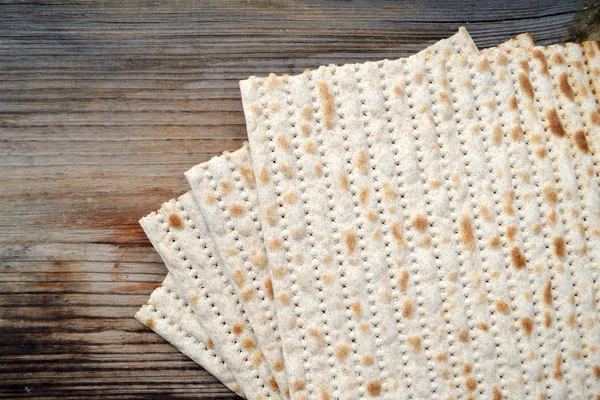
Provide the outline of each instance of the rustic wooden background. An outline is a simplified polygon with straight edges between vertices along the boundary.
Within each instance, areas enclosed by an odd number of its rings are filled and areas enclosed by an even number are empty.
[[[234,398],[221,384],[134,319],[133,314],[167,273],[136,221],[165,201],[187,191],[183,171],[226,149],[237,149],[246,136],[237,81],[251,75],[300,71],[317,65],[406,56],[466,25],[479,47],[491,46],[529,30],[540,44],[599,39],[600,9],[596,2],[547,0],[518,2],[429,0],[424,2],[287,0],[97,2],[92,1],[0,1],[0,398],[204,398]]]

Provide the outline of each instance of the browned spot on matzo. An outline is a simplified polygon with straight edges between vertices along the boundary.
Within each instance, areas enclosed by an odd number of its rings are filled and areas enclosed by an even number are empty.
[[[252,339],[246,338],[244,340],[243,338],[242,345],[243,347],[248,350],[252,350],[252,349],[256,348],[256,344]]]
[[[562,366],[562,362],[561,355],[557,354],[555,358],[554,367],[554,378],[557,380],[562,380],[563,375]]]
[[[183,228],[184,224],[182,218],[176,213],[170,213],[168,217],[168,225],[174,228],[179,229]]]
[[[519,270],[524,268],[526,265],[526,259],[525,257],[518,246],[514,246],[511,250],[511,257],[512,263],[515,268]]]
[[[252,168],[248,166],[241,166],[240,168],[240,172],[244,179],[248,185],[253,186],[255,185],[255,177]]]
[[[585,133],[581,130],[580,130],[576,132],[575,131],[574,138],[577,148],[584,153],[589,153],[590,149],[586,137]]]
[[[263,166],[260,171],[259,176],[259,180],[262,185],[265,186],[270,182],[270,176],[269,172],[267,168]]]
[[[551,281],[548,281],[544,287],[543,293],[543,297],[544,303],[548,306],[552,306],[553,299],[552,294],[552,285]]]
[[[147,318],[145,322],[145,325],[152,329],[154,328],[155,324],[154,320],[151,318]]]
[[[232,330],[234,334],[239,336],[243,331],[245,327],[243,323],[239,322],[233,324]]]
[[[277,206],[276,204],[272,204],[265,207],[265,212],[267,220],[270,225],[275,225],[277,222]]]
[[[280,163],[279,166],[278,165],[280,171],[286,178],[291,179],[293,175],[293,170],[291,166],[289,164],[285,163]]]
[[[412,336],[408,338],[408,342],[410,346],[414,349],[415,352],[419,353],[421,350],[421,344],[422,346],[421,338],[417,336]]]
[[[396,221],[394,221],[391,226],[392,230],[392,234],[396,243],[398,247],[400,247],[404,245],[404,239],[402,234],[402,230],[400,224]]]
[[[232,191],[233,187],[232,182],[226,179],[221,179],[219,183],[221,189],[221,193],[222,195],[226,195],[230,193]]]
[[[304,381],[297,379],[293,381],[292,385],[295,391],[300,391],[304,389],[305,385]]]
[[[395,86],[394,89],[394,93],[395,93],[397,97],[403,97],[404,95],[404,91],[402,87],[400,86]]]
[[[266,276],[268,277],[265,277],[264,282],[265,289],[269,298],[269,299],[273,300],[274,298],[274,294],[273,289],[272,280],[270,276]]]
[[[544,188],[544,197],[547,202],[551,205],[555,205],[557,203],[558,199],[558,195],[556,191],[551,187],[548,186]]]
[[[532,51],[532,53],[533,57],[537,59],[541,65],[542,71],[541,70],[542,75],[549,76],[549,71],[547,61],[545,56],[541,50],[536,49]]]
[[[547,115],[549,126],[550,131],[555,135],[562,138],[566,136],[566,132],[558,115],[557,111],[554,108],[549,111]]]
[[[361,205],[366,205],[368,201],[369,196],[369,192],[367,187],[362,187],[359,192],[359,201]]]
[[[239,287],[243,286],[245,282],[245,275],[244,271],[240,270],[241,269],[237,269],[232,272],[234,280]]]
[[[551,57],[553,62],[554,62],[557,64],[566,64],[566,62],[564,58],[558,53],[554,53]]]
[[[403,303],[402,312],[403,317],[407,318],[411,318],[413,314],[413,304],[411,300],[409,299],[405,299]]]
[[[308,140],[304,145],[304,150],[309,154],[315,154],[316,150],[316,147],[313,141]]]
[[[240,294],[243,300],[248,301],[250,301],[254,296],[255,291],[254,288],[250,287],[243,290]]]
[[[503,300],[501,299],[496,301],[496,308],[500,313],[507,314],[510,312],[510,308],[508,304]]]
[[[531,318],[527,317],[523,317],[521,320],[521,324],[525,334],[528,336],[530,336],[533,330],[533,321]]]
[[[281,250],[282,246],[282,242],[281,239],[277,238],[274,238],[270,240],[269,244],[269,248],[274,251],[276,251]]]
[[[360,172],[362,173],[366,173],[368,168],[368,163],[367,154],[365,150],[360,150],[357,157],[357,166]]]
[[[477,382],[473,377],[469,376],[465,381],[465,386],[469,391],[473,391],[475,390],[477,386]]]
[[[278,145],[283,151],[288,152],[290,151],[290,144],[287,138],[283,135],[279,135],[276,140]]]
[[[521,89],[530,99],[534,99],[534,91],[531,83],[527,75],[526,74],[521,72],[518,76],[519,84],[519,85]]]
[[[489,70],[490,66],[488,61],[487,58],[483,58],[483,60],[478,64],[477,68],[479,72],[484,72],[488,70]]]
[[[329,89],[328,85],[324,82],[319,82],[319,94],[323,103],[323,111],[325,127],[330,130],[333,126],[334,108],[334,102],[333,97]]]
[[[353,312],[356,317],[360,318],[362,315],[362,307],[360,301],[356,300],[352,303],[351,307]]]
[[[343,233],[345,244],[349,253],[352,254],[355,252],[356,248],[356,241],[357,241],[355,233],[349,230],[344,230]]]
[[[469,215],[466,214],[462,216],[460,223],[461,227],[460,233],[462,242],[466,248],[470,251],[474,251],[475,247],[474,236],[470,219]]]
[[[514,110],[516,110],[518,106],[517,105],[517,101],[516,96],[512,95],[514,96],[510,96],[508,100],[509,109]]]
[[[380,395],[381,391],[381,385],[379,381],[375,380],[370,380],[367,384],[367,390],[371,396],[376,396]]]
[[[338,360],[342,360],[346,359],[349,353],[349,347],[345,344],[340,344],[336,346],[335,353],[336,357]]]
[[[312,108],[308,106],[303,106],[300,112],[303,118],[307,120],[310,120],[312,116],[313,110]]]
[[[408,288],[409,282],[409,276],[408,271],[404,270],[402,270],[400,274],[399,280],[398,284],[400,289],[402,292],[406,292]]]
[[[566,73],[563,73],[558,77],[559,81],[559,89],[561,93],[571,101],[574,101],[575,97],[573,90],[568,80]]]
[[[498,124],[494,126],[493,135],[493,137],[494,143],[498,145],[501,144],[502,140],[502,130],[500,125]]]
[[[251,112],[257,116],[259,116],[262,114],[262,110],[260,106],[257,104],[252,104],[250,107]]]
[[[520,126],[521,125],[515,125],[511,130],[510,134],[511,140],[516,142],[522,140],[524,135],[524,134]]]
[[[427,220],[425,216],[421,214],[418,214],[413,218],[412,223],[413,227],[418,231],[420,232],[424,232],[427,230],[428,224]]]
[[[321,332],[314,328],[309,328],[308,331],[310,336],[320,345],[324,344],[325,342],[325,340],[323,335]]]
[[[555,237],[553,240],[553,246],[555,255],[561,260],[565,258],[565,243],[563,238],[561,237]]]
[[[546,328],[550,328],[552,324],[552,318],[549,312],[545,312],[544,315],[544,325]]]
[[[217,200],[215,196],[213,194],[209,193],[205,195],[205,201],[208,205],[212,205],[216,204]]]
[[[492,248],[499,248],[501,244],[501,240],[499,236],[497,235],[496,235],[490,239],[489,243]]]
[[[280,372],[284,370],[285,368],[285,364],[280,360],[276,360],[273,364],[273,368],[276,372]]]
[[[344,190],[348,190],[349,188],[349,182],[348,177],[344,172],[340,172],[339,176],[339,180],[341,188]]]
[[[298,197],[297,192],[293,190],[290,190],[285,194],[284,199],[285,202],[291,205],[295,203],[297,201]]]
[[[244,215],[246,210],[244,206],[242,204],[234,203],[236,204],[232,204],[230,208],[231,215],[235,217],[239,217]]]
[[[461,342],[467,342],[469,338],[469,334],[468,329],[464,329],[459,332],[458,337]]]

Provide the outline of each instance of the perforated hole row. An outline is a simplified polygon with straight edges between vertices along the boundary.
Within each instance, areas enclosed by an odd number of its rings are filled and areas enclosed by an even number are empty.
[[[505,229],[502,218],[498,218],[494,211],[493,217],[483,213],[489,213],[489,193],[480,190],[477,196],[475,196],[477,182],[473,176],[472,170],[481,166],[472,167],[469,157],[477,152],[482,153],[484,164],[487,168],[484,181],[492,183],[493,191],[497,193],[489,150],[493,126],[487,126],[484,120],[482,108],[487,107],[486,111],[490,112],[488,105],[484,104],[484,99],[493,96],[493,87],[485,87],[476,80],[476,73],[482,75],[486,74],[484,78],[487,82],[489,71],[484,67],[489,64],[486,57],[476,58],[468,57],[467,62],[470,79],[474,110],[459,110],[468,113],[474,112],[470,123],[476,122],[469,127],[464,123],[464,128],[457,130],[459,142],[464,161],[464,167],[467,171],[468,190],[475,228],[475,235],[477,242],[477,250],[481,259],[481,270],[483,274],[483,286],[488,304],[487,311],[490,319],[490,332],[494,343],[495,361],[501,388],[505,390],[508,383],[503,374],[506,361],[506,355],[502,350],[499,342],[505,338],[500,338],[499,331],[506,328],[499,322],[497,306],[505,306],[504,300],[499,293],[492,292],[490,265],[495,265],[499,270],[506,266],[502,262],[495,264],[489,242],[495,233],[500,229]],[[454,76],[457,63],[449,63],[448,68],[448,73]],[[495,393],[499,388],[488,388],[489,391]],[[477,127],[478,133],[469,130]],[[479,387],[483,387],[482,382],[478,380]],[[494,297],[498,298],[496,302],[491,301]],[[475,65],[474,60],[478,60],[478,66]],[[494,104],[496,99],[490,99]],[[464,90],[461,96],[465,96]],[[488,393],[488,397],[494,394]],[[462,76],[459,71],[458,76]]]
[[[533,68],[535,62],[529,53],[529,75],[532,82],[534,93],[534,101],[538,115],[544,130],[544,135],[547,140],[548,155],[552,161],[553,171],[553,187],[558,188],[559,195],[557,205],[558,213],[561,225],[566,228],[565,213],[565,208],[564,203],[560,200],[565,198],[565,194],[562,188],[562,182],[557,166],[557,155],[552,142],[552,134],[549,129],[549,122],[547,116],[541,103],[541,96],[539,92],[540,80],[536,72]],[[559,336],[560,359],[564,362],[568,351],[565,341],[568,334],[565,330],[567,329],[566,322],[562,313],[557,312],[556,323]],[[554,283],[555,279],[558,279],[558,273],[561,277],[561,281],[565,279],[564,273],[559,272],[564,268],[559,257],[555,254],[553,261],[549,265],[553,274],[553,285],[554,301],[558,301],[557,293],[559,288]],[[568,393],[572,392],[571,378],[569,373],[571,369],[569,367],[565,376]],[[551,242],[554,238],[550,238],[546,245],[549,252],[552,246]],[[572,291],[572,281],[568,281],[568,285],[570,285]],[[568,239],[564,241],[568,243]],[[562,286],[564,292],[564,284]]]
[[[272,398],[272,393],[268,390],[264,380],[260,376],[259,369],[254,367],[250,359],[250,353],[246,351],[232,331],[220,309],[220,305],[215,302],[211,297],[210,290],[200,283],[203,271],[194,264],[178,242],[178,232],[171,228],[163,213],[167,213],[167,209],[162,209],[161,217],[159,220],[162,224],[162,228],[165,233],[167,240],[171,240],[178,257],[181,261],[185,271],[194,279],[196,286],[200,289],[199,294],[209,306],[214,318],[219,324],[221,330],[225,331],[245,363],[249,373],[257,381],[257,386],[262,388],[262,391],[266,398]],[[243,319],[244,323],[248,326],[249,322],[241,305],[241,303],[233,288],[218,265],[217,259],[213,253],[208,247],[206,239],[202,237],[202,233],[198,229],[194,221],[192,221],[188,213],[179,200],[169,203],[178,211],[184,221],[184,226],[192,230],[193,234],[198,239],[199,248],[205,255],[208,262],[207,268],[211,268],[215,270],[219,276],[221,283],[231,297],[236,299],[236,309]]]
[[[534,206],[532,212],[538,213],[539,227],[533,227],[538,236],[533,238],[528,234],[525,247],[528,265],[536,270],[529,273],[529,286],[534,289],[533,293],[534,317],[534,330],[538,339],[537,352],[540,356],[545,382],[542,394],[551,392],[552,388],[548,379],[554,363],[548,351],[556,346],[556,339],[551,328],[556,317],[555,301],[548,299],[549,293],[556,293],[557,284],[555,274],[556,265],[552,259],[551,238],[557,235],[552,233],[554,224],[550,215],[553,211],[549,211],[549,204],[543,201],[544,193],[543,182],[551,182],[553,178],[549,172],[552,168],[547,159],[545,139],[538,134],[539,128],[534,124],[524,122],[528,119],[537,121],[538,117],[533,109],[533,100],[522,89],[515,92],[516,102],[519,106],[519,116],[520,122],[523,127],[528,162],[531,168],[531,175],[533,198],[529,200]],[[509,69],[511,80],[515,86],[517,81],[528,82],[530,78],[529,71],[522,68],[528,63],[522,60],[519,62],[520,70],[516,69],[516,61],[511,59],[511,64]],[[537,254],[539,258],[534,257],[531,253]],[[541,234],[542,240],[538,240]]]
[[[371,322],[375,338],[377,362],[381,386],[381,394],[385,395],[389,389],[387,382],[388,374],[384,351],[381,338],[381,320],[380,311],[376,305],[376,293],[373,281],[373,271],[370,265],[374,262],[368,258],[368,253],[374,249],[367,249],[365,222],[360,205],[360,196],[357,182],[360,178],[352,161],[352,152],[348,143],[350,135],[357,135],[353,132],[348,132],[347,127],[348,121],[343,108],[337,106],[344,143],[345,157],[345,170],[349,178],[350,184],[349,189],[352,195],[354,209],[354,218],[357,222],[357,230],[358,244],[365,277],[367,293],[367,301],[371,315]],[[366,169],[365,174],[371,173],[374,178],[367,178],[372,184],[378,206],[378,210],[381,215],[385,209],[382,203],[381,188],[381,183],[377,176],[377,169],[373,144],[373,129],[370,125],[365,96],[365,85],[370,84],[364,82],[362,75],[369,65],[364,65],[354,69],[357,85],[360,116],[362,123],[362,129],[365,133],[366,151]],[[334,74],[335,99],[340,98],[337,79]],[[386,217],[381,219],[383,229],[386,230]],[[383,74],[383,70],[379,68],[380,74]],[[386,246],[389,252],[389,242]],[[364,147],[359,151],[365,151]]]
[[[506,53],[500,51],[496,53],[495,65],[492,69],[492,79],[495,87],[494,92],[500,125],[500,137],[501,145],[505,146],[508,157],[507,183],[509,188],[507,192],[501,193],[501,187],[494,186],[494,194],[495,212],[499,216],[502,248],[505,256],[506,273],[509,286],[509,297],[512,307],[519,307],[520,300],[517,296],[525,296],[530,288],[521,280],[525,278],[517,275],[526,274],[526,266],[531,260],[531,256],[528,252],[528,248],[524,248],[525,256],[520,252],[524,246],[520,237],[516,239],[514,245],[510,244],[508,219],[511,219],[516,223],[517,231],[523,234],[525,230],[529,228],[524,226],[522,213],[523,203],[520,193],[516,189],[520,183],[516,174],[517,168],[514,161],[520,158],[519,150],[515,142],[510,136],[511,129],[522,129],[520,119],[517,126],[512,126],[514,116],[506,110],[509,99],[503,98],[498,88],[506,84],[506,75],[511,73],[506,67]],[[512,323],[517,329],[515,334],[517,339],[516,346],[519,352],[519,360],[521,368],[521,372],[525,377],[526,395],[530,396],[530,386],[526,383],[533,381],[525,364],[523,324],[525,320],[518,321],[518,311],[511,311]],[[510,79],[510,92],[514,94],[514,87]],[[523,274],[518,273],[519,268],[525,270]],[[516,211],[512,205],[513,201],[517,204]],[[504,394],[508,388],[503,387]],[[507,216],[513,215],[512,219]]]
[[[499,138],[494,138],[494,133],[501,130],[498,116],[502,116],[504,111],[498,107],[501,101],[496,87],[497,79],[494,74],[488,71],[480,74],[480,80],[490,86],[477,86],[475,90],[478,99],[489,98],[490,103],[485,105],[483,101],[477,101],[477,107],[476,111],[482,132],[488,130],[482,135],[482,139],[488,178],[491,185],[491,217],[497,224],[497,230],[506,234],[508,227],[505,218],[498,216],[502,207],[500,194],[502,186],[498,181],[507,181],[508,186],[513,187],[505,173],[495,178],[494,164],[502,171],[506,164],[502,161],[507,152],[506,143]],[[499,321],[500,317],[497,302],[489,302],[489,310],[496,330],[505,333],[502,339],[499,334],[494,334],[494,341],[500,366],[498,371],[503,399],[510,396],[510,391],[506,374],[515,360],[511,359],[510,349],[505,353],[504,348],[513,346],[509,339],[511,334],[505,330],[504,320]],[[495,272],[495,277],[488,271],[484,274],[485,284],[493,290],[487,289],[488,296],[494,290],[493,295],[502,302],[505,289],[501,286],[506,280],[506,271],[508,256],[506,245],[499,249],[502,256],[502,261]],[[482,126],[481,109],[484,105],[488,108],[496,125],[492,124],[486,127]],[[485,63],[497,55],[498,51],[489,49],[481,53],[485,55]],[[488,239],[488,249],[500,245],[493,242],[500,237],[494,236],[482,239]],[[507,311],[511,314],[511,309],[515,305],[510,304]],[[472,72],[475,66],[471,63],[470,69]]]
[[[516,89],[518,81],[522,89],[516,91],[516,101],[518,105],[519,128],[524,139],[519,139],[514,146],[516,151],[519,151],[519,147],[528,168],[527,175],[527,185],[522,180],[518,182],[516,173],[513,177],[514,187],[517,193],[516,200],[521,223],[519,229],[523,234],[525,244],[524,253],[527,264],[526,270],[529,271],[533,268],[543,268],[543,265],[536,265],[534,261],[537,261],[533,254],[533,250],[538,243],[537,238],[531,236],[531,228],[538,236],[541,232],[545,240],[549,237],[541,224],[531,227],[523,217],[523,212],[537,214],[541,217],[543,213],[537,201],[527,200],[518,189],[522,186],[529,186],[529,179],[533,182],[533,192],[538,196],[540,195],[539,178],[537,169],[533,168],[535,157],[540,158],[539,154],[534,155],[535,143],[541,141],[536,135],[536,127],[527,124],[525,113],[531,113],[530,108],[525,104],[532,103],[524,96],[530,96],[524,92],[524,83],[529,81],[529,72],[527,65],[527,61],[521,60],[517,66],[516,57],[511,56],[508,68],[512,84]],[[547,374],[551,363],[548,359],[546,346],[542,345],[547,337],[542,331],[545,324],[543,312],[544,306],[541,292],[545,289],[545,284],[535,280],[540,275],[531,272],[527,274],[529,288],[532,292],[534,315],[533,333],[537,339],[534,343],[538,343],[539,351],[541,355],[542,368]],[[549,241],[543,244],[549,251]],[[538,119],[534,114],[529,118]],[[538,150],[546,148],[543,144]],[[522,157],[516,152],[517,159]],[[527,390],[532,385],[527,384]],[[548,384],[544,389],[549,390]]]
[[[412,221],[406,218],[408,243],[409,264],[416,294],[416,300],[419,317],[419,332],[422,332],[428,382],[434,398],[440,398],[447,384],[442,380],[444,375],[436,366],[435,357],[449,357],[456,386],[460,385],[458,377],[458,356],[452,331],[451,321],[447,317],[445,332],[448,336],[448,354],[443,353],[436,332],[432,327],[443,320],[449,311],[447,297],[442,281],[447,278],[442,271],[444,262],[440,253],[440,237],[445,234],[443,226],[440,221],[441,215],[435,215],[430,186],[433,182],[429,178],[437,176],[434,161],[427,162],[425,153],[435,152],[435,138],[431,137],[431,132],[422,132],[417,119],[417,114],[429,115],[429,108],[424,106],[430,103],[434,116],[433,126],[428,129],[435,129],[437,134],[436,118],[438,113],[435,97],[431,95],[432,87],[431,67],[439,61],[439,47],[432,48],[433,54],[424,64],[425,74],[420,68],[410,77],[408,69],[404,69],[401,77],[408,107],[410,137],[414,145],[419,177],[417,199],[414,199],[417,209],[425,210],[425,215],[414,215]],[[425,299],[433,295],[424,291],[430,278],[436,278],[442,310],[441,318],[434,323],[428,323],[434,317],[426,314]],[[429,101],[424,100],[422,105],[417,108],[417,85],[422,85],[429,96]],[[415,248],[419,245],[430,249],[421,254],[426,258],[419,262]],[[418,219],[423,217],[425,226],[420,226]],[[422,62],[416,62],[416,66],[423,67]],[[452,46],[457,47],[451,37]],[[421,245],[417,242],[421,237]],[[425,136],[430,143],[425,142]]]
[[[587,248],[587,244],[591,236],[589,226],[590,214],[584,196],[583,178],[585,173],[580,163],[579,149],[571,144],[569,154],[561,154],[573,167],[575,171],[575,178],[578,190],[576,205],[581,217],[572,215],[569,219],[562,213],[564,226],[567,222],[577,219],[581,224],[583,231],[579,235],[583,236],[584,246],[584,254],[576,249],[571,237],[578,231],[575,225],[568,227],[565,237],[569,276],[570,276],[574,293],[576,321],[579,339],[582,344],[582,349],[595,343],[593,342],[586,345],[583,333],[584,318],[582,308],[582,302],[588,301],[577,282],[589,282],[587,271],[591,255]],[[575,121],[571,120],[567,114],[567,106],[564,95],[557,95],[557,99],[559,116],[566,130],[568,136],[574,135],[576,130]],[[587,352],[582,351],[586,374],[587,389],[590,390],[591,380],[596,379],[592,374],[593,366]],[[549,63],[549,69],[555,93],[561,93],[556,79],[560,74],[559,68],[553,63]],[[575,90],[575,102],[579,102],[576,108],[577,116],[583,116],[581,108],[581,99],[577,96],[579,91]],[[572,73],[576,66],[570,64],[566,66],[571,72],[571,83],[575,82]],[[560,149],[554,152],[550,152],[551,156],[556,156],[560,157]],[[551,47],[559,54],[561,47]],[[581,265],[573,265],[573,260],[579,261]],[[565,143],[569,149],[568,139],[564,138]],[[580,118],[586,129],[584,118]],[[571,84],[567,80],[567,85]]]
[[[323,135],[329,134],[325,130],[322,111],[319,106],[317,94],[317,89],[315,81],[316,77],[316,71],[315,74],[310,74],[308,84],[312,102],[313,110],[317,124],[316,129],[317,152],[322,169],[325,182],[325,190],[327,197],[328,221],[335,227],[339,226],[335,217],[335,204],[333,179],[329,165],[327,161],[326,146],[324,143]],[[351,309],[350,295],[349,290],[346,270],[347,266],[343,255],[340,231],[336,231],[333,238],[334,244],[334,254],[333,261],[338,265],[337,274],[341,288],[343,305],[347,311]],[[338,375],[332,346],[327,342],[328,346],[327,353],[329,357],[330,374],[334,379],[334,398],[339,398],[341,389],[335,379]],[[351,357],[356,361],[358,357],[357,353],[356,338],[356,330],[351,320],[346,325],[348,332],[347,336],[351,340],[350,347],[352,352]],[[361,387],[362,380],[362,376],[357,373],[357,384]],[[313,264],[313,272],[318,273],[318,265]],[[323,308],[324,316],[325,318],[325,310]]]
[[[277,164],[275,134],[272,129],[271,115],[264,94],[261,98],[261,105],[263,110],[265,133],[268,142],[266,146],[269,150],[268,160],[271,165],[271,178],[277,198],[277,215],[279,219],[278,224],[282,232],[281,236],[286,268],[286,274],[284,279],[289,281],[284,286],[290,289],[292,308],[296,321],[296,325],[300,335],[302,366],[304,371],[301,376],[308,382],[312,381],[312,360],[308,345],[307,327],[300,308],[300,296],[297,276],[292,259],[293,255],[290,246],[288,229],[290,225],[284,207],[282,186],[285,181]],[[288,78],[283,76],[281,80],[286,92],[286,103],[282,105],[289,119],[293,121],[293,104],[290,97]],[[311,397],[315,395],[313,385],[303,385],[295,387],[294,383],[297,377],[295,373],[291,383],[292,395],[301,398],[304,391],[308,391]],[[263,93],[266,93],[263,80],[260,87]],[[291,132],[295,132],[294,125]]]
[[[393,240],[390,227],[386,219],[382,222],[384,242],[386,249],[386,258],[388,265],[388,275],[392,291],[397,336],[401,344],[402,376],[395,377],[401,379],[407,390],[407,399],[413,399],[413,378],[409,372],[410,368],[408,362],[409,354],[406,344],[405,321],[406,317],[403,315],[401,294],[402,290],[399,285],[401,271],[395,267],[395,261],[404,262],[408,254],[412,253],[415,247],[413,235],[405,235],[405,232],[398,232],[406,237],[406,245],[407,251],[401,253],[397,250],[393,250]],[[382,90],[384,94],[384,100],[385,114],[388,119],[385,130],[389,136],[394,160],[394,170],[392,178],[393,188],[398,191],[399,203],[401,210],[399,214],[399,221],[408,221],[408,216],[406,194],[405,178],[399,163],[404,162],[398,153],[398,134],[404,133],[396,131],[398,124],[396,113],[392,113],[392,106],[390,90],[387,83],[388,75],[385,71],[386,64],[382,64]],[[402,92],[406,92],[405,79],[401,79],[400,83],[403,87],[399,87]],[[403,76],[407,73],[403,69],[393,76]],[[381,192],[377,190],[378,203],[381,203]],[[373,165],[372,170],[374,176],[377,171]]]
[[[464,292],[468,303],[470,303],[474,313],[480,314],[479,318],[487,317],[483,306],[479,306],[476,297],[480,286],[487,295],[489,291],[486,284],[472,283],[472,289],[468,289],[469,275],[469,268],[466,264],[474,263],[481,265],[474,272],[481,269],[485,275],[490,272],[486,253],[482,251],[483,227],[481,223],[480,212],[475,195],[477,190],[474,183],[472,162],[468,157],[478,151],[476,144],[467,143],[467,136],[474,137],[481,129],[481,116],[469,107],[468,102],[463,105],[461,99],[464,95],[464,85],[468,85],[468,90],[472,89],[474,74],[469,67],[469,81],[459,82],[462,73],[455,73],[457,63],[464,63],[468,65],[470,58],[455,57],[454,62],[447,65],[447,74],[449,81],[449,95],[453,110],[453,118],[456,135],[455,139],[459,148],[459,159],[453,161],[459,163],[455,169],[465,171],[467,187],[464,202],[464,208],[457,217],[460,221],[462,239],[458,246],[462,272],[460,277],[464,290],[471,291],[471,298]],[[479,394],[484,395],[483,379],[486,371],[482,367],[481,352],[485,349],[489,327],[486,318],[475,322],[477,329],[471,325],[469,334],[477,345],[473,354],[475,377]],[[477,124],[469,123],[477,117]],[[472,218],[475,228],[473,233],[471,223]],[[482,258],[480,264],[476,261],[478,257]],[[472,128],[477,128],[477,132],[471,132]],[[468,253],[467,246],[472,246]],[[462,169],[459,161],[462,160]],[[492,393],[486,393],[489,397]],[[458,88],[461,83],[461,89]]]
[[[587,82],[592,93],[596,107],[596,113],[591,115],[592,119],[596,116],[596,117],[600,118],[600,105],[598,101],[599,95],[596,88],[597,80],[592,75],[592,70],[594,67],[594,63],[589,61],[592,60],[597,59],[597,54],[593,47],[594,45],[598,45],[598,49],[600,52],[600,42],[587,42],[582,45],[585,55],[585,69],[587,78]],[[595,268],[592,272],[593,278],[593,286],[595,295],[595,308],[596,310],[600,309],[600,278],[597,270]],[[597,148],[600,144],[596,141],[592,141],[592,145],[594,158],[594,169],[597,180],[600,180],[600,152]],[[591,123],[596,123],[592,120]],[[592,128],[596,130],[599,128]]]
[[[458,195],[453,187],[451,173],[452,169],[450,166],[451,156],[442,136],[442,125],[444,117],[443,112],[444,108],[437,96],[432,95],[431,100],[435,111],[434,116],[436,139],[440,154],[440,162],[442,173],[442,183],[449,201],[449,207],[452,230],[452,247],[456,252],[458,265],[453,267],[458,270],[453,271],[461,287],[461,291],[467,323],[468,332],[467,337],[459,338],[464,331],[456,332],[448,331],[450,351],[450,359],[453,371],[455,390],[461,392],[465,390],[461,385],[461,379],[458,362],[463,357],[469,357],[465,354],[460,354],[458,340],[468,341],[472,339],[475,334],[475,322],[472,317],[474,313],[469,298],[469,290],[467,285],[468,273],[465,257],[465,249],[461,242],[459,232],[459,222]],[[429,85],[429,94],[436,93],[436,86],[433,80],[432,68],[428,66],[426,79]],[[448,85],[450,89],[449,101],[451,105],[452,91],[456,92],[456,83],[452,77],[448,77]],[[454,123],[452,129],[456,132],[456,127]],[[478,360],[475,367],[480,368]],[[449,311],[447,304],[445,311]],[[457,325],[454,329],[461,329]],[[454,108],[451,115],[455,114]]]

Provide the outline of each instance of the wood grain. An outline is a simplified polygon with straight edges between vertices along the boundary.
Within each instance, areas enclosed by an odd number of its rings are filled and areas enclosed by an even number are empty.
[[[246,76],[299,71],[329,63],[342,63],[406,56],[466,25],[479,47],[491,46],[529,30],[541,45],[598,36],[599,6],[592,1],[459,2],[438,0],[424,2],[291,0],[285,1],[179,1],[172,2],[10,1],[0,5],[0,398],[105,398],[118,399],[235,398],[212,377],[132,318],[134,313],[167,273],[136,221],[165,201],[187,191],[183,171],[227,149],[237,149],[246,137],[238,84]]]

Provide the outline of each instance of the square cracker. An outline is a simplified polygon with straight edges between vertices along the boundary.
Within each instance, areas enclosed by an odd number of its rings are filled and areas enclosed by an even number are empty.
[[[412,122],[390,105],[403,95],[402,81],[411,81],[425,89],[425,61],[439,62],[456,51],[471,53],[476,51],[465,32],[456,35],[407,60],[323,68],[295,77],[270,77],[265,80],[250,79],[241,83],[255,173],[267,175],[266,184],[258,184],[262,222],[275,294],[289,300],[278,305],[277,313],[291,389],[299,398],[316,396],[351,397],[392,395],[398,398],[431,393],[432,387],[428,375],[429,348],[436,345],[432,331],[427,343],[417,334],[424,320],[426,304],[408,305],[391,302],[392,281],[406,284],[401,266],[408,256],[431,257],[429,250],[410,252],[404,246],[401,227],[396,220],[382,220],[398,212],[398,186],[389,179],[370,180],[369,176],[394,177],[394,156],[386,152],[390,132],[411,129]],[[415,215],[415,235],[420,235],[427,223],[422,215]],[[432,120],[423,113],[417,122],[421,127],[432,127]],[[290,233],[298,229],[307,231],[305,237],[296,240]],[[408,183],[419,178],[418,170],[413,170],[404,180]],[[273,270],[280,265],[285,267],[284,276],[276,279]],[[424,236],[411,240],[415,250],[417,241],[427,243]],[[414,151],[404,164],[414,166]],[[403,362],[398,364],[395,354],[403,354]],[[415,318],[402,317],[403,312],[412,315],[414,306]],[[291,197],[298,199],[292,205],[285,201]],[[372,161],[375,156],[379,162],[376,169]],[[406,74],[399,76],[394,72],[400,69]],[[410,287],[421,288],[416,281]]]

